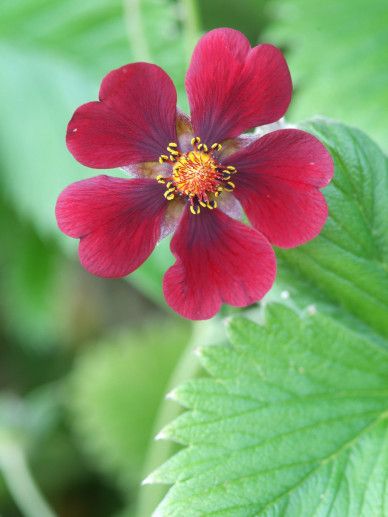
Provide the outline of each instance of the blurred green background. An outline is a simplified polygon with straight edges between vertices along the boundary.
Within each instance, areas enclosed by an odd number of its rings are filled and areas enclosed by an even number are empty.
[[[161,493],[138,488],[152,466],[161,462],[169,450],[152,445],[152,438],[172,411],[163,396],[187,368],[195,368],[185,354],[192,341],[202,340],[218,323],[192,325],[169,312],[161,293],[161,275],[172,261],[166,240],[129,281],[96,279],[82,270],[76,258],[76,245],[57,230],[53,211],[57,195],[70,182],[96,174],[76,163],[65,147],[64,136],[67,123],[77,105],[97,97],[100,79],[113,68],[135,60],[153,61],[167,70],[177,85],[181,108],[188,109],[183,87],[184,76],[193,46],[202,32],[223,25],[244,31],[253,44],[265,40],[283,48],[289,62],[296,92],[288,117],[293,122],[321,114],[362,128],[387,150],[384,113],[388,111],[387,40],[388,13],[385,1],[352,0],[317,2],[306,0],[82,0],[2,0],[0,7],[0,104],[0,237],[0,516],[53,516],[149,516]]]

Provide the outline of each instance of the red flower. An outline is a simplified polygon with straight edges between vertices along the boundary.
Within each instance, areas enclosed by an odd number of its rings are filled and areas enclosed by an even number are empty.
[[[319,233],[327,218],[327,205],[319,189],[329,183],[333,172],[332,160],[324,147],[314,136],[296,129],[276,130],[261,137],[237,136],[253,127],[275,122],[285,114],[291,99],[292,85],[288,67],[280,51],[271,45],[260,45],[252,49],[247,39],[236,30],[218,29],[205,34],[195,49],[185,81],[191,112],[191,119],[176,111],[176,89],[167,74],[158,66],[145,63],[134,63],[110,72],[103,80],[98,101],[85,104],[78,108],[68,126],[67,145],[74,157],[84,165],[95,168],[123,168],[137,177],[129,180],[102,175],[72,184],[63,191],[57,202],[56,215],[60,229],[69,236],[80,239],[79,254],[82,265],[93,274],[106,277],[120,277],[130,274],[148,258],[160,238],[177,227],[170,246],[177,262],[166,272],[163,284],[166,300],[176,312],[190,319],[206,319],[212,317],[224,302],[241,308],[261,299],[274,283],[276,264],[271,244],[283,247],[297,246],[313,238]],[[237,220],[241,204],[252,226],[248,226]]]

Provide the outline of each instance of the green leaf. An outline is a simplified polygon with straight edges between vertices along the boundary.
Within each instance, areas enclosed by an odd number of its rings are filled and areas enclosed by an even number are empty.
[[[51,346],[56,342],[62,342],[64,337],[69,333],[69,320],[61,309],[66,298],[63,293],[58,297],[60,271],[63,271],[63,262],[60,258],[57,248],[52,240],[42,240],[32,227],[19,219],[0,195],[0,241],[8,243],[0,249],[0,261],[6,274],[3,275],[0,284],[0,308],[2,315],[4,331],[23,346],[41,350]]]
[[[335,162],[335,175],[331,183],[324,191],[329,207],[329,219],[324,229],[318,237],[306,245],[290,250],[279,250],[277,255],[279,260],[278,269],[281,284],[290,294],[302,306],[312,302],[323,309],[323,305],[338,316],[342,313],[352,318],[352,322],[367,324],[383,336],[388,337],[388,205],[387,201],[388,185],[388,173],[387,158],[373,141],[360,131],[340,124],[322,120],[318,120],[303,127],[316,134],[329,150]]]
[[[187,446],[148,478],[152,482],[175,483],[158,509],[158,515],[174,516],[189,515],[271,516],[332,515],[383,516],[387,495],[384,490],[388,468],[388,352],[370,340],[360,336],[326,316],[319,314],[303,320],[288,308],[275,304],[266,308],[266,324],[261,326],[242,318],[231,319],[228,327],[231,346],[202,347],[198,352],[201,361],[211,377],[188,382],[173,392],[173,398],[190,410],[162,430],[162,436]]]
[[[386,120],[383,114],[388,111],[388,72],[386,64],[386,57],[388,45],[388,12],[385,0],[376,0],[369,2],[362,0],[327,0],[323,2],[312,2],[308,0],[280,0],[272,6],[272,11],[277,18],[268,31],[264,39],[285,47],[296,91],[289,115],[294,120],[299,121],[318,113],[338,119],[364,129],[387,150]]]

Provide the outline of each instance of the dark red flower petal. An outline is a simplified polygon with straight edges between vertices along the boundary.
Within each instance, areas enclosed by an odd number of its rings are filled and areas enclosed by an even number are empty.
[[[114,70],[107,75],[102,82],[99,95],[100,101],[90,102],[81,106],[77,109],[68,125],[67,134],[67,146],[76,159],[84,165],[95,168],[113,168],[141,162],[156,161],[161,154],[165,153],[168,143],[176,140],[176,91],[172,81],[166,73],[158,66],[146,63],[133,63]]]
[[[71,237],[80,239],[79,254],[81,263],[90,273],[104,277],[120,277],[128,275],[143,263],[152,252],[160,236],[161,228],[168,202],[163,197],[164,187],[154,181],[145,179],[120,179],[103,175],[71,184],[59,196],[56,207],[56,215],[59,228]]]
[[[234,193],[241,203],[252,225],[266,236],[272,244],[283,247],[293,247],[304,243],[318,235],[326,221],[328,213],[325,199],[318,189],[327,185],[333,176],[333,162],[331,156],[321,142],[311,134],[295,129],[285,129],[270,133],[260,138],[247,147],[228,157],[228,161],[236,167],[238,172],[233,178],[236,188]]]
[[[274,122],[284,115],[291,100],[292,84],[287,64],[281,52],[271,45],[264,44],[252,48],[244,35],[234,29],[216,29],[204,35],[195,48],[186,78],[186,85],[191,111],[193,127],[196,135],[200,136],[204,142],[209,144],[237,136],[250,128]]]
[[[260,300],[271,287],[274,281],[276,269],[274,252],[265,237],[255,230],[229,217],[220,210],[204,210],[198,215],[193,215],[186,209],[171,243],[171,251],[177,259],[175,263],[165,274],[163,285],[165,297],[169,305],[178,313],[187,318],[196,320],[210,318],[217,313],[222,302],[239,307],[246,306]]]

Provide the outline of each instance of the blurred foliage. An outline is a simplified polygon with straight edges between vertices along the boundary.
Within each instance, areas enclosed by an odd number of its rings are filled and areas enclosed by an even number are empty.
[[[58,272],[56,267],[60,265],[60,258],[55,245],[51,239],[43,240],[36,234],[30,223],[26,222],[22,223],[4,200],[0,198],[0,236],[7,236],[7,245],[1,250],[1,268],[8,273],[0,277],[1,307],[4,323],[4,331],[13,335],[20,343],[33,341],[35,346],[44,347],[52,340],[63,335],[63,321],[56,318],[47,319],[47,312],[52,311],[53,315],[56,311],[55,305],[60,303],[55,286],[55,278]]]
[[[184,322],[175,323],[170,322],[157,325],[150,325],[142,331],[131,331],[122,333],[116,337],[106,338],[103,342],[90,346],[76,361],[70,380],[66,397],[70,412],[70,422],[92,462],[105,473],[118,481],[124,491],[128,491],[129,485],[139,485],[143,474],[142,469],[148,445],[151,439],[158,408],[166,390],[168,380],[177,361],[184,349],[190,334],[190,326]]]
[[[122,280],[96,279],[85,273],[75,259],[76,244],[57,231],[53,210],[58,193],[71,182],[97,173],[76,163],[64,145],[65,126],[78,105],[96,98],[101,78],[111,69],[135,60],[153,61],[167,70],[177,85],[180,107],[188,109],[183,86],[186,67],[200,32],[224,25],[244,31],[252,43],[265,39],[283,47],[288,55],[297,92],[290,115],[296,120],[321,112],[361,126],[385,145],[384,137],[387,82],[386,67],[381,66],[387,50],[385,4],[379,0],[371,4],[364,1],[318,4],[301,0],[118,0],[2,0],[0,7],[0,95],[2,114],[0,125],[0,368],[0,454],[14,454],[21,471],[6,472],[0,468],[0,514],[4,517],[19,517],[35,510],[23,488],[23,479],[38,498],[41,491],[60,517],[132,515],[140,480],[157,459],[171,452],[170,447],[155,455],[147,450],[153,431],[171,414],[160,404],[173,371],[192,330],[166,310],[161,284],[162,275],[172,261],[168,240],[163,241],[143,266],[131,278],[132,286]],[[313,274],[307,249],[282,257],[283,273],[278,289],[288,289],[297,305],[317,297],[323,310],[327,305],[327,294],[307,281]],[[139,517],[147,517],[155,503],[149,487],[145,491]],[[358,155],[353,158],[367,174],[378,166],[376,153],[374,163],[364,163]],[[186,353],[181,377],[194,365]],[[300,263],[303,279],[289,270],[295,262]],[[199,334],[204,344],[216,339]],[[374,153],[371,143],[366,144],[365,154]],[[382,326],[378,310],[372,320]],[[215,321],[216,333],[221,336],[219,321]]]
[[[308,0],[275,0],[271,5],[271,12],[276,19],[265,32],[265,38],[285,48],[296,92],[288,117],[297,122],[317,114],[325,115],[362,128],[386,150],[388,138],[386,114],[388,110],[388,74],[387,59],[388,37],[388,11],[386,2],[379,0],[369,2],[365,0],[327,0],[323,2],[312,2]]]
[[[269,21],[269,10],[270,0],[246,0],[237,2],[221,0],[198,0],[198,9],[202,27],[205,31],[220,27],[232,27],[243,32],[251,42],[252,46],[256,44],[260,35],[262,30],[266,27]]]

